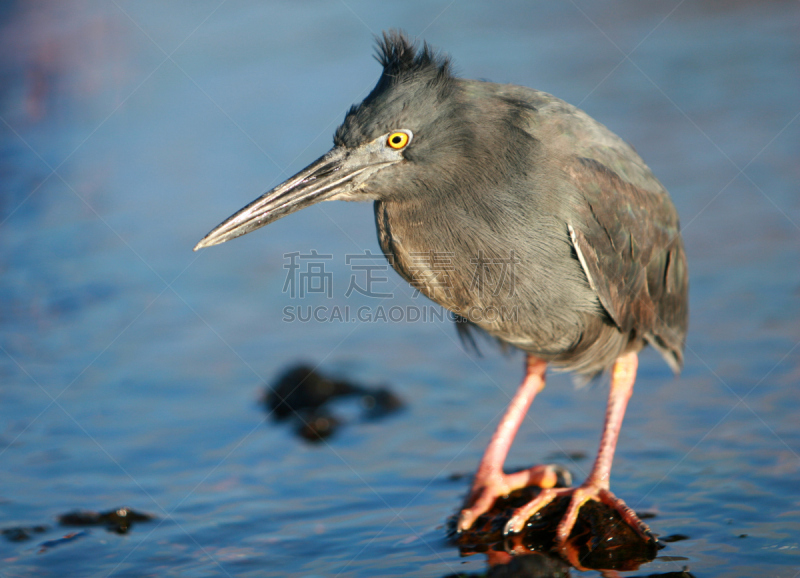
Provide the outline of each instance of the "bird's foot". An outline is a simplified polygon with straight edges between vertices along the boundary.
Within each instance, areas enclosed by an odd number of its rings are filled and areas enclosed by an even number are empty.
[[[569,486],[571,482],[571,475],[567,469],[557,465],[538,465],[509,475],[502,472],[481,476],[480,471],[476,477],[465,508],[460,511],[457,527],[459,533],[470,529],[477,518],[491,509],[496,499],[507,495],[515,490],[530,486],[537,486],[545,490],[551,488]]]
[[[615,510],[626,524],[639,534],[643,540],[648,541],[653,539],[652,533],[646,524],[640,520],[633,510],[607,488],[591,482],[587,482],[577,488],[546,488],[535,498],[527,504],[515,510],[505,527],[504,534],[518,533],[524,529],[529,518],[541,510],[555,499],[564,496],[570,496],[570,503],[556,530],[554,547],[564,559],[571,560],[570,552],[566,545],[577,520],[580,509],[587,501],[592,500],[599,502]]]

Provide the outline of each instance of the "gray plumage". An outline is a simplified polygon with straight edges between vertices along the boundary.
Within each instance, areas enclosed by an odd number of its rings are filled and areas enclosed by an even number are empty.
[[[680,368],[687,322],[687,274],[677,215],[663,187],[631,147],[582,111],[546,93],[522,87],[453,78],[448,59],[435,56],[427,46],[417,53],[402,35],[390,34],[379,44],[379,60],[385,69],[378,85],[362,104],[351,109],[335,136],[335,145],[352,147],[400,126],[414,131],[414,147],[404,155],[410,162],[372,183],[380,245],[400,274],[434,301],[467,317],[470,310],[507,312],[495,322],[472,322],[493,336],[568,370],[589,374],[607,369],[624,350],[641,347],[642,339],[655,345],[675,370]],[[453,274],[425,270],[430,261],[416,257],[432,250],[452,253]],[[479,259],[487,263],[481,271],[492,290],[477,296],[472,284]],[[513,266],[513,280],[507,265],[512,254],[520,263]],[[444,287],[426,280],[447,278]],[[585,270],[577,254],[584,256]]]
[[[384,69],[378,84],[363,102],[351,109],[335,134],[333,151],[229,219],[207,236],[196,248],[227,241],[319,200],[373,200],[380,245],[394,268],[421,292],[493,336],[562,368],[588,377],[609,368],[620,355],[649,343],[657,349],[676,372],[681,366],[688,316],[688,273],[675,210],[665,189],[631,147],[582,111],[546,93],[522,87],[455,78],[448,59],[434,53],[427,45],[417,48],[399,32],[389,32],[379,41],[378,58]],[[412,140],[402,151],[389,151],[384,136],[405,129]],[[498,311],[498,318],[486,319],[469,313]]]

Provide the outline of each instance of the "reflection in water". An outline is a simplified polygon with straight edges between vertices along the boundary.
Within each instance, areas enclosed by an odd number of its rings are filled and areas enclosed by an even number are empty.
[[[96,105],[109,102],[121,105],[124,95],[129,93],[134,71],[131,62],[129,31],[119,11],[112,6],[81,7],[66,2],[58,4],[38,3],[18,3],[13,7],[0,36],[0,65],[5,73],[3,91],[14,97],[4,101],[4,115],[18,123],[26,123],[23,128],[40,123],[73,121],[78,120]]]
[[[555,531],[569,504],[568,496],[554,501],[529,520],[522,533],[503,536],[503,530],[514,509],[528,502],[536,496],[538,489],[529,487],[514,492],[505,498],[498,499],[492,509],[478,519],[471,529],[453,537],[462,555],[489,553],[489,564],[510,563],[517,556],[535,553],[539,555],[550,552],[554,544]],[[655,538],[647,540],[624,522],[615,510],[599,502],[589,501],[581,509],[576,523],[567,545],[567,556],[571,565],[580,570],[636,570],[643,564],[654,560],[659,547]]]
[[[488,572],[468,574],[463,573],[447,575],[443,578],[568,578],[570,574],[569,567],[559,559],[545,554],[535,553],[512,557],[506,554],[494,552],[487,553],[489,564]],[[644,576],[633,576],[629,578],[695,578],[687,569],[681,571],[662,573],[655,573]],[[619,574],[616,570],[600,571],[602,578],[619,578]]]
[[[487,553],[489,568],[485,574],[451,574],[444,578],[478,578],[482,577],[491,578],[565,578],[570,577],[569,566],[559,559],[542,553],[534,553],[513,557],[503,552],[496,552],[492,551]]]

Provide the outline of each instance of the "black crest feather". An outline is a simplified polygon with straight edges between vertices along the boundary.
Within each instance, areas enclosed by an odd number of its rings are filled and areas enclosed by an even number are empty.
[[[450,59],[434,51],[425,41],[420,49],[416,43],[410,40],[405,33],[399,30],[383,31],[381,38],[377,38],[376,58],[383,68],[383,77],[390,82],[408,74],[424,72],[434,72],[438,80],[444,80],[452,76]]]
[[[420,46],[401,31],[393,29],[383,32],[381,36],[376,38],[376,59],[384,69],[375,87],[360,104],[352,106],[348,112],[343,123],[339,126],[334,135],[334,145],[341,146],[346,144],[354,145],[375,137],[374,131],[388,129],[378,117],[393,109],[384,101],[379,105],[373,106],[377,99],[392,93],[395,88],[404,88],[396,94],[406,99],[401,103],[401,108],[405,107],[409,98],[417,98],[419,102],[435,102],[451,94],[456,84],[456,80],[451,71],[450,58],[437,52],[424,42]]]

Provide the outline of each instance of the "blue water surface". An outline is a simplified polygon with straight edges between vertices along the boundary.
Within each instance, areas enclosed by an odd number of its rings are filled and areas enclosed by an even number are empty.
[[[370,205],[339,202],[315,206],[232,243],[193,254],[193,245],[218,222],[326,151],[348,107],[368,94],[381,71],[372,57],[374,33],[397,26],[452,54],[459,75],[544,89],[582,108],[633,144],[670,191],[680,213],[691,274],[691,323],[683,375],[676,380],[656,353],[646,351],[618,449],[611,487],[635,509],[657,514],[649,523],[662,536],[683,534],[637,575],[676,572],[687,566],[695,576],[796,577],[800,572],[800,193],[800,6],[795,2],[654,1],[473,3],[458,1],[162,2],[67,0],[59,2],[5,2],[0,10],[0,518],[2,528],[48,526],[25,542],[0,539],[0,576],[442,576],[486,571],[485,556],[462,557],[446,540],[445,521],[459,507],[481,453],[522,374],[522,358],[485,347],[483,358],[465,352],[447,320],[285,321],[284,308],[298,306],[367,308],[429,306],[389,269],[374,289],[393,297],[345,296],[354,271],[345,256],[379,252]],[[380,421],[353,419],[323,444],[309,444],[269,418],[260,403],[264,385],[290,364],[305,360],[326,372],[370,384],[385,384],[406,401],[405,410]],[[592,461],[558,456],[595,451],[604,412],[605,387],[576,389],[567,375],[553,374],[520,432],[507,463],[522,466],[557,458],[582,480]],[[109,510],[124,505],[157,517],[121,536],[99,527],[49,548],[41,545],[77,530],[58,526],[57,516],[73,510]],[[287,252],[322,253],[332,293],[291,294]]]

